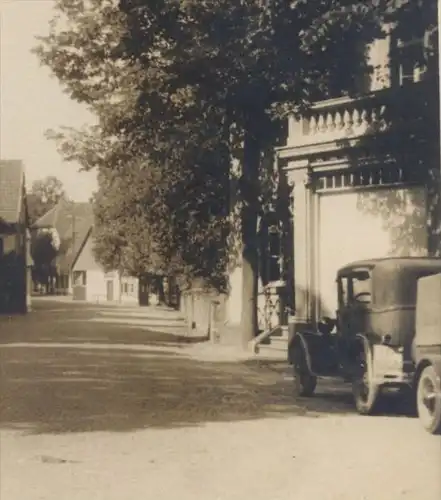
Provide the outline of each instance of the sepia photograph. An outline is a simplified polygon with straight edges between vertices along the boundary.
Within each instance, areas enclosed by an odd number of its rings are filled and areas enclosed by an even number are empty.
[[[0,0],[0,500],[441,500],[441,124],[440,49],[441,0]]]

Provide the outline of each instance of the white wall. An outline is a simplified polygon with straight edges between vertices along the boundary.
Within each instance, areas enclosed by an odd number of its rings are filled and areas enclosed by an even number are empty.
[[[119,290],[121,290],[121,294],[120,298],[121,302],[126,303],[138,303],[138,295],[139,279],[132,277],[122,277],[120,282],[116,280],[117,290],[115,292],[119,294]],[[127,292],[124,291],[124,286],[126,283],[128,288]],[[117,300],[119,295],[116,295]]]
[[[107,294],[105,274],[103,271],[99,270],[87,270],[86,293],[86,300],[94,302],[103,302],[107,300]]]
[[[242,285],[243,279],[242,272],[242,267],[238,266],[229,274],[230,292],[227,301],[227,307],[226,305],[227,315],[227,319],[230,324],[238,325],[241,321],[242,305]]]
[[[335,278],[338,268],[357,260],[395,256],[412,256],[427,255],[426,196],[423,188],[413,188],[409,189],[385,189],[361,193],[327,194],[320,197],[318,244],[318,285],[317,292],[323,304],[322,314],[334,316],[337,305]]]

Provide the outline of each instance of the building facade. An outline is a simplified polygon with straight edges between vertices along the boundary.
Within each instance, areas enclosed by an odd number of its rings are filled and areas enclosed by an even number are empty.
[[[72,267],[72,295],[74,300],[82,300],[95,303],[116,302],[131,304],[137,304],[139,293],[139,280],[136,278],[122,275],[116,271],[106,272],[96,260],[93,253],[93,230],[90,228],[73,262]]]
[[[25,185],[24,168],[22,162],[17,160],[0,160],[0,313],[26,313],[30,306],[31,270],[31,259],[29,249],[29,225],[25,193]]]
[[[277,151],[278,166],[289,187],[293,217],[294,293],[295,298],[293,324],[313,324],[324,316],[335,317],[336,299],[335,276],[338,268],[352,261],[389,256],[427,256],[440,255],[440,219],[439,84],[436,12],[433,17],[427,16],[428,21],[423,31],[417,22],[415,32],[410,25],[405,33],[387,26],[387,36],[369,46],[369,62],[374,70],[370,77],[367,91],[355,96],[346,96],[315,103],[306,115],[298,119],[290,115],[287,143]]]
[[[441,214],[440,199],[440,156],[438,34],[436,3],[432,3],[433,10],[425,12],[411,23],[384,26],[384,36],[365,47],[366,63],[347,71],[353,71],[358,87],[355,92],[315,102],[302,117],[287,116],[287,141],[276,149],[275,161],[267,167],[277,179],[278,189],[273,208],[265,209],[259,224],[260,257],[258,301],[259,334],[255,342],[267,341],[280,336],[288,342],[287,326],[299,324],[312,325],[325,316],[335,317],[337,305],[335,278],[338,268],[353,261],[379,257],[440,255]],[[214,303],[218,304],[214,309],[220,312],[216,327],[240,337],[243,278],[239,252],[234,242],[229,242],[231,265],[228,271],[229,288],[227,293],[213,298],[199,290],[191,301],[190,318],[201,316],[200,322],[207,331],[215,321],[210,315]],[[240,219],[235,197],[236,181],[240,176],[240,165],[233,164],[231,171],[231,215],[234,221]],[[360,75],[360,68],[371,70]],[[203,313],[194,313],[195,305]]]

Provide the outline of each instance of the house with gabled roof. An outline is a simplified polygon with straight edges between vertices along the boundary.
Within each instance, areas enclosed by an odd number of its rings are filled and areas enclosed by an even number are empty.
[[[111,302],[116,301],[137,303],[138,299],[138,279],[128,276],[122,276],[115,271],[106,272],[96,259],[93,253],[93,230],[94,220],[92,204],[87,202],[75,202],[62,199],[59,203],[35,222],[33,226],[33,230],[50,232],[58,249],[54,264],[55,272],[55,280],[54,287],[58,293],[72,295],[73,299],[95,302]]]
[[[31,266],[32,264],[29,249],[28,215],[25,192],[25,175],[23,163],[19,160],[0,160],[0,313],[26,313],[30,305]]]
[[[72,264],[72,282],[73,298],[77,300],[83,300],[96,303],[109,302],[138,303],[139,295],[139,279],[114,271],[106,272],[96,259],[93,251],[94,239],[93,227],[90,227],[88,232]]]
[[[91,204],[86,202],[73,202],[62,198],[56,205],[33,224],[32,229],[35,231],[46,232],[50,232],[55,245],[57,248],[57,253],[53,265],[55,272],[53,287],[58,293],[65,294],[72,292],[72,266],[74,261],[83,245],[87,235],[93,224],[93,209]]]

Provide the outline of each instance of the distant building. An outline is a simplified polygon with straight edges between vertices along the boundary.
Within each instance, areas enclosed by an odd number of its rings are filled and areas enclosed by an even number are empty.
[[[72,295],[74,300],[82,300],[96,302],[138,302],[138,279],[127,276],[121,276],[116,271],[106,272],[96,260],[93,253],[93,227],[94,221],[92,204],[85,202],[71,202],[64,199],[35,222],[33,229],[37,231],[50,231],[58,249],[54,264],[53,289],[54,293]]]
[[[52,276],[49,276],[48,292],[63,294],[67,294],[72,292],[72,266],[93,224],[93,213],[92,204],[85,202],[73,202],[63,199],[56,205],[33,224],[32,231],[50,232],[57,247],[57,253],[53,267],[54,272]]]
[[[30,305],[29,294],[31,283],[30,273],[31,261],[29,250],[28,214],[26,205],[24,168],[22,162],[18,160],[0,160],[0,313],[26,313]]]
[[[138,303],[138,289],[139,283],[137,278],[129,276],[121,275],[116,271],[105,272],[102,267],[96,260],[93,253],[93,229],[91,225],[74,259],[72,267],[72,288],[74,300],[82,300],[96,302],[112,302],[116,301],[126,303]]]

